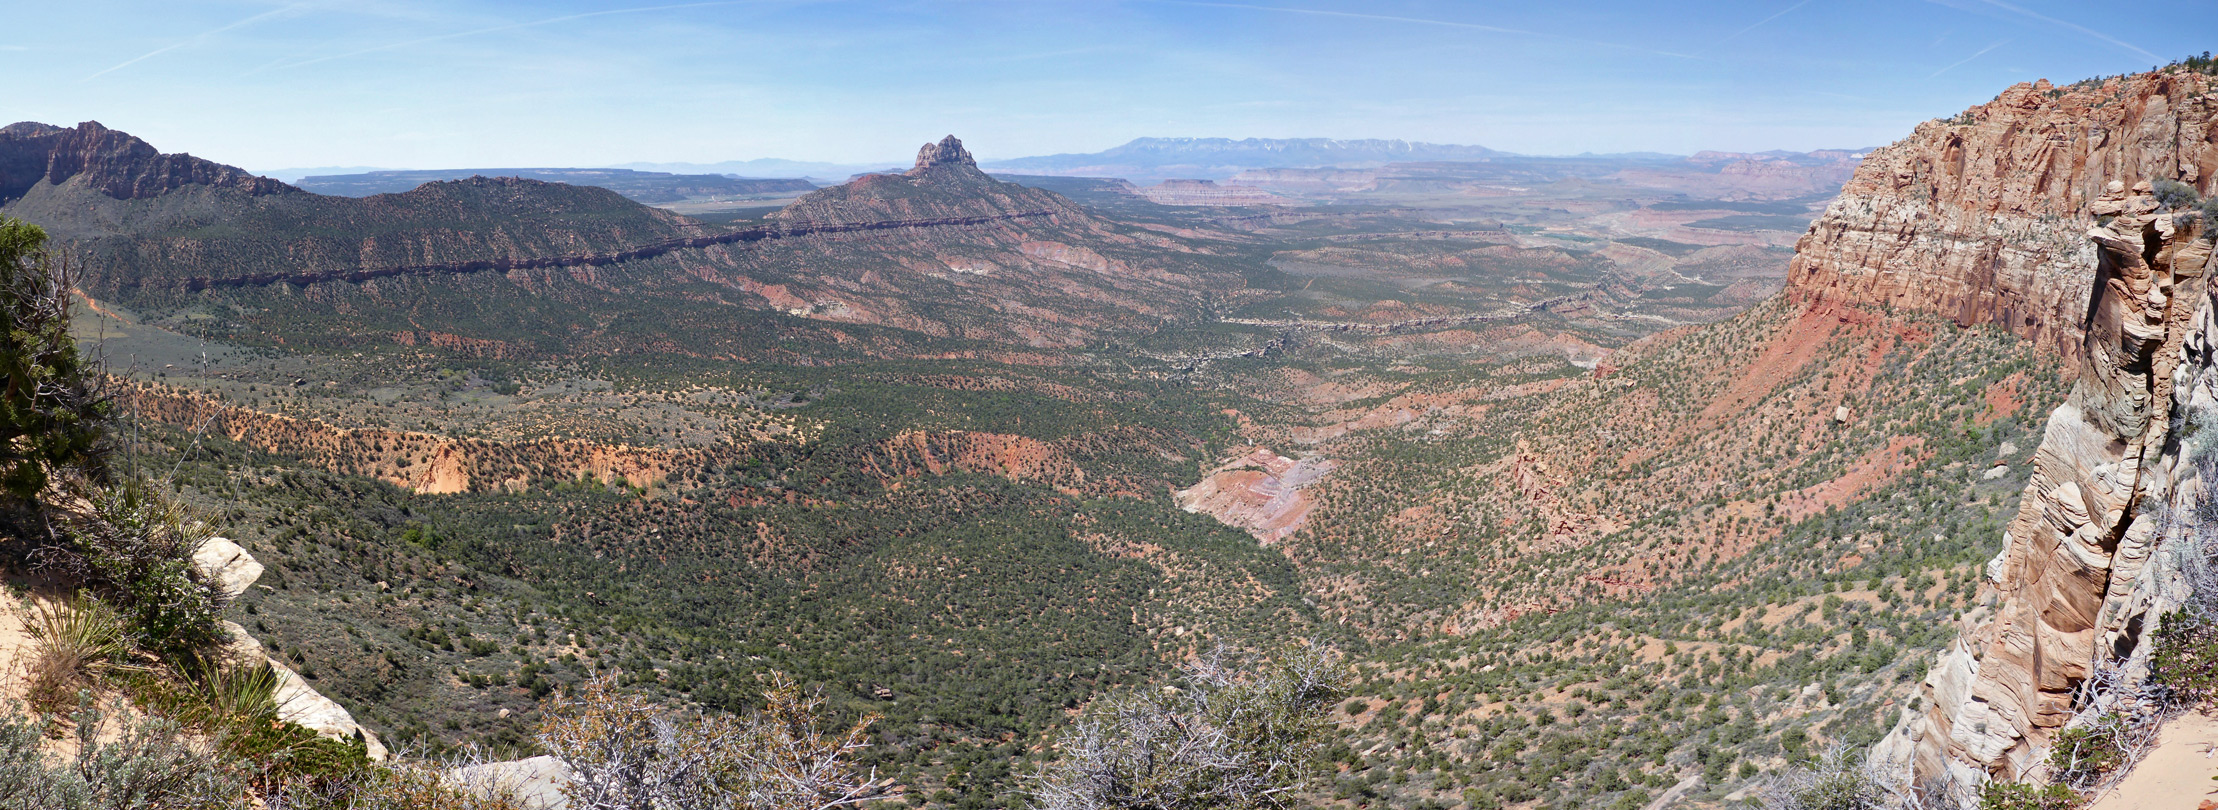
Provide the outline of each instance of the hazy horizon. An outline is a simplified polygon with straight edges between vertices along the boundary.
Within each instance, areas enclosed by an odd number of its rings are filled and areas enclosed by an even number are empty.
[[[161,146],[265,172],[302,167],[618,166],[639,163],[718,163],[763,158],[846,165],[904,163],[919,143],[955,132],[984,160],[1104,150],[1138,137],[1376,138],[1474,145],[1532,155],[1863,148],[1894,141],[1921,121],[1954,113],[2022,80],[2072,80],[2135,71],[2209,49],[2197,36],[2218,13],[2205,3],[2156,3],[2133,17],[2180,23],[2127,28],[2087,7],[2060,3],[1947,0],[1839,6],[1801,2],[1718,3],[1685,10],[1618,2],[1499,7],[1406,0],[1378,3],[1227,3],[1160,0],[1091,4],[988,2],[930,5],[736,0],[663,4],[465,2],[450,5],[396,2],[102,2],[24,9],[0,45],[0,63],[24,79],[0,117],[65,125],[95,119]]]

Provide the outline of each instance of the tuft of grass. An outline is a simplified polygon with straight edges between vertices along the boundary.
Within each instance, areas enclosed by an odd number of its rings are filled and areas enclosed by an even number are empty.
[[[274,668],[267,663],[248,666],[228,665],[214,658],[195,654],[181,657],[176,664],[190,699],[180,714],[189,721],[213,727],[265,722],[276,719],[278,710],[276,695],[280,682]]]
[[[99,599],[82,596],[64,602],[42,603],[33,608],[27,624],[35,641],[35,655],[30,664],[28,699],[33,708],[46,715],[77,709],[78,695],[101,669],[114,665],[129,653],[128,624],[120,614]]]

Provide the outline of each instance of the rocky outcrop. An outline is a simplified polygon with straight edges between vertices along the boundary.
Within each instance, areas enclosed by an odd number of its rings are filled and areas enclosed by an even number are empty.
[[[1086,471],[1073,461],[1070,455],[1057,444],[1017,435],[972,431],[908,431],[884,442],[866,461],[866,468],[883,478],[925,474],[937,475],[957,471],[999,476],[1010,480],[1044,483],[1073,494],[1089,488]]]
[[[2145,650],[2138,640],[2177,596],[2153,561],[2167,556],[2161,507],[2177,495],[2170,471],[2177,466],[2176,430],[2190,402],[2213,402],[2211,349],[2217,341],[2207,284],[2213,249],[2198,218],[2161,209],[2145,179],[2132,187],[2114,179],[2085,211],[2103,223],[2085,231],[2092,291],[2076,324],[2078,381],[2070,397],[2051,415],[2019,510],[1986,574],[1991,607],[1973,613],[1922,687],[1925,710],[1906,716],[1877,752],[1928,792],[1959,791],[1990,778],[2020,779],[2037,769],[2050,739],[2090,697],[2080,689],[2097,669],[2127,664]]]
[[[1995,324],[2069,357],[2078,353],[2097,261],[2095,245],[2083,237],[2092,204],[2110,183],[2176,179],[2208,190],[2218,166],[2218,99],[2213,98],[2210,76],[2159,72],[2059,87],[2044,81],[2016,86],[1952,119],[1926,122],[1905,140],[1870,153],[1840,195],[1801,241],[1789,270],[1789,295],[1799,303],[1827,300],[1940,314],[1962,325]]]
[[[921,147],[914,166],[906,174],[911,177],[919,177],[935,168],[945,166],[966,167],[973,170],[978,168],[975,160],[971,154],[955,136],[951,134],[936,143],[928,143]]]
[[[234,664],[249,666],[268,664],[278,677],[278,685],[274,696],[279,719],[298,724],[331,739],[362,741],[372,759],[385,759],[387,751],[374,733],[361,726],[344,707],[313,689],[299,673],[267,654],[257,639],[235,623],[227,621],[222,623],[230,639],[227,654]],[[234,598],[251,586],[264,570],[263,566],[234,541],[214,536],[204,543],[193,557],[206,580],[217,584],[227,596]]]
[[[235,599],[246,591],[264,573],[264,567],[240,546],[230,539],[218,536],[204,541],[194,555],[194,562],[206,575],[208,581],[216,585],[226,599]]]
[[[569,806],[568,796],[563,792],[573,779],[573,771],[556,757],[541,755],[518,760],[489,762],[455,768],[449,775],[456,787],[481,797],[512,796],[534,810],[566,810]]]
[[[70,129],[33,122],[20,122],[0,129],[0,205],[20,197],[42,180],[56,186],[76,179],[114,199],[146,199],[190,184],[238,189],[254,195],[301,193],[298,188],[230,166],[183,154],[163,154],[143,140],[89,121]]]
[[[1095,218],[1061,196],[1048,191],[996,180],[981,171],[961,141],[952,136],[923,146],[914,166],[905,173],[864,175],[845,184],[812,192],[770,216],[770,220],[787,228],[823,228],[835,225],[905,220],[941,220],[1001,218],[1017,215],[1049,218],[1057,223],[1087,227]]]

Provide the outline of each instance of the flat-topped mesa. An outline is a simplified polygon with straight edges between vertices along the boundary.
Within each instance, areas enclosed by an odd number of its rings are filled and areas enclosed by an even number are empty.
[[[2185,71],[2148,73],[2058,87],[2046,81],[2023,83],[1953,118],[1922,123],[1909,138],[1869,153],[1839,196],[1801,241],[1789,270],[1788,296],[1799,305],[1865,305],[1936,314],[1962,325],[1995,324],[2067,357],[2077,357],[2095,265],[2094,246],[2081,235],[2094,220],[2090,207],[2112,181],[2180,180],[2208,193],[2218,169],[2218,108],[2210,77]]]
[[[952,166],[967,167],[976,172],[977,168],[976,161],[958,138],[951,134],[936,143],[928,143],[921,147],[914,167],[905,173],[909,176],[920,176],[931,169],[942,166]]]
[[[33,122],[20,122],[0,129],[0,205],[22,196],[41,181],[57,186],[75,180],[112,198],[121,200],[144,199],[191,184],[238,189],[256,195],[299,193],[296,188],[276,180],[255,175],[238,168],[183,154],[165,154],[141,139],[88,120],[71,129]]]

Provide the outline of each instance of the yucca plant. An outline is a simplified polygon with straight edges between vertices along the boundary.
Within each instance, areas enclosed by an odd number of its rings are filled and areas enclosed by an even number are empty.
[[[276,718],[278,708],[276,693],[281,681],[269,663],[248,666],[228,665],[215,657],[198,654],[183,654],[177,658],[177,667],[189,688],[194,703],[184,711],[188,719],[199,724],[214,727],[267,721]]]
[[[130,649],[127,637],[129,627],[124,618],[104,602],[86,595],[65,601],[40,603],[32,609],[28,624],[36,644],[27,697],[36,710],[49,714],[75,708],[79,689],[100,670],[123,662]]]

